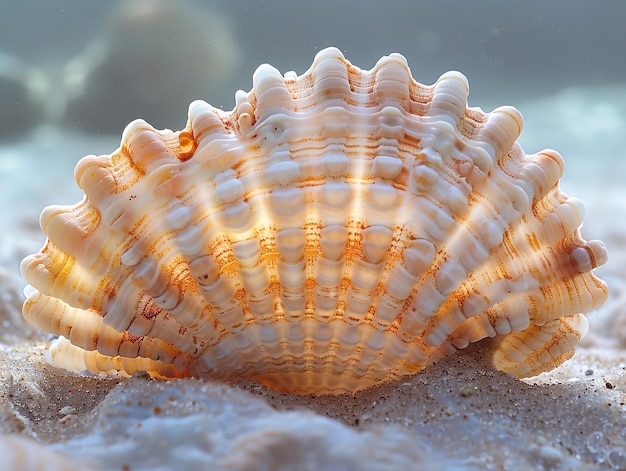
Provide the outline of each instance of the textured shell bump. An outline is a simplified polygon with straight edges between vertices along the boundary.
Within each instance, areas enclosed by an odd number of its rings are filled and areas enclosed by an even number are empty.
[[[336,48],[321,50],[308,72],[282,74],[267,64],[256,69],[251,92],[237,92],[235,109],[227,113],[199,100],[190,105],[187,127],[181,131],[156,130],[140,119],[127,125],[119,148],[110,155],[84,157],[76,167],[75,178],[86,197],[74,206],[48,206],[41,215],[41,226],[48,238],[41,252],[24,258],[21,269],[29,285],[23,312],[28,322],[59,337],[51,346],[52,362],[70,370],[129,375],[141,369],[156,378],[207,377],[229,380],[250,379],[282,391],[317,394],[351,392],[414,373],[445,356],[487,337],[494,337],[486,351],[496,368],[522,378],[550,370],[570,357],[587,328],[585,313],[605,302],[608,288],[591,270],[607,261],[602,242],[582,240],[578,232],[583,219],[583,204],[558,190],[564,160],[553,150],[526,155],[516,140],[522,128],[521,114],[510,106],[487,113],[467,106],[468,83],[461,73],[447,72],[430,87],[414,82],[404,56],[396,54],[381,58],[371,71],[351,65]]]

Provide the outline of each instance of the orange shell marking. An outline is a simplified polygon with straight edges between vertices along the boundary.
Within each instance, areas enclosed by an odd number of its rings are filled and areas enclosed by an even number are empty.
[[[467,107],[468,83],[459,72],[447,72],[431,87],[414,82],[405,59],[396,53],[383,58],[368,72],[351,65],[336,48],[322,50],[304,75],[283,75],[267,64],[257,68],[250,93],[237,92],[235,110],[226,113],[201,101],[191,103],[187,127],[180,132],[158,131],[140,119],[126,127],[120,148],[111,155],[84,157],[74,173],[86,197],[74,206],[50,206],[42,212],[41,225],[48,238],[42,251],[23,260],[22,273],[32,288],[22,311],[29,322],[60,337],[50,346],[54,363],[70,370],[127,374],[143,369],[155,377],[207,376],[226,379],[249,378],[278,390],[300,393],[351,392],[417,372],[438,359],[485,337],[493,337],[493,365],[520,378],[554,368],[567,359],[588,328],[584,313],[604,303],[608,288],[591,271],[607,260],[602,242],[581,240],[582,204],[558,191],[564,163],[554,150],[526,155],[516,141],[522,127],[522,115],[510,106],[487,113]]]

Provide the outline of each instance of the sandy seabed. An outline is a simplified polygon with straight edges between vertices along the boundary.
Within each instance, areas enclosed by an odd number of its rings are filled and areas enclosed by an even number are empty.
[[[57,369],[46,362],[49,338],[27,326],[20,316],[23,283],[17,269],[20,257],[39,248],[43,240],[35,222],[43,205],[55,202],[70,203],[79,195],[70,180],[73,161],[56,162],[53,153],[29,180],[15,181],[34,161],[71,140],[75,145],[70,157],[115,149],[116,140],[91,140],[42,130],[35,140],[0,149],[1,183],[3,194],[0,247],[0,428],[0,448],[4,469],[88,469],[365,470],[386,469],[535,469],[539,470],[626,469],[626,215],[626,163],[620,157],[626,123],[626,90],[568,90],[557,96],[521,107],[527,124],[521,143],[531,151],[551,145],[567,158],[563,190],[584,200],[588,209],[582,236],[606,242],[610,261],[596,273],[610,285],[610,300],[590,317],[591,329],[573,359],[551,372],[522,382],[492,369],[481,353],[490,348],[487,340],[443,360],[408,380],[376,387],[353,396],[296,396],[277,393],[253,383],[231,385],[204,380],[154,381],[140,375],[125,380],[84,376]],[[62,172],[63,184],[45,184],[58,176],[53,172]],[[589,103],[592,96],[595,101],[583,111],[571,103]],[[593,140],[584,133],[594,126]],[[544,129],[559,127],[550,137]]]

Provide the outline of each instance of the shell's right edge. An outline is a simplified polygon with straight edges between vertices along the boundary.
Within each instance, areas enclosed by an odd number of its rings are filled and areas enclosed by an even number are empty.
[[[607,261],[603,243],[583,240],[579,233],[584,211],[580,202],[563,194],[557,187],[565,162],[552,150],[527,155],[516,141],[522,128],[521,113],[509,106],[486,113],[467,106],[468,82],[459,72],[448,72],[430,87],[414,82],[405,59],[396,53],[381,59],[371,71],[350,64],[336,48],[320,51],[307,73],[282,75],[269,65],[258,67],[251,92],[237,92],[235,110],[226,113],[198,100],[190,105],[187,128],[179,132],[155,130],[141,119],[125,129],[120,148],[110,155],[84,157],[74,173],[86,197],[74,206],[50,206],[43,211],[40,223],[48,239],[40,252],[24,259],[21,269],[30,286],[23,311],[27,321],[59,337],[51,347],[52,362],[69,370],[126,375],[145,370],[154,378],[209,377],[228,380],[251,379],[282,391],[317,394],[351,392],[413,374],[443,357],[489,336],[494,340],[494,367],[518,377],[532,376],[557,366],[570,357],[588,327],[584,314],[604,303],[609,292],[592,270]]]
[[[604,281],[595,276],[593,269],[606,263],[608,254],[602,241],[593,240],[586,243],[581,237],[577,228],[571,238],[571,246],[562,241],[565,248],[563,257],[559,259],[564,266],[568,266],[566,272],[574,273],[571,279],[567,278],[560,282],[541,287],[541,303],[533,306],[538,312],[532,316],[536,321],[523,330],[496,337],[494,341],[496,346],[493,356],[493,367],[519,378],[531,377],[556,368],[574,355],[576,347],[589,330],[589,322],[584,314],[602,305],[608,299],[608,287]],[[549,311],[553,305],[568,304],[570,312],[580,312],[576,314],[566,314],[557,319],[546,318],[545,322],[541,322],[542,310]]]

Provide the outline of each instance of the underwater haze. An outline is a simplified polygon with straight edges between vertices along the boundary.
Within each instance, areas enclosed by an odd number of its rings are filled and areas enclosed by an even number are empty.
[[[250,90],[252,73],[259,64],[269,62],[280,70],[304,72],[317,51],[330,45],[340,48],[353,63],[369,69],[380,56],[396,51],[406,56],[417,81],[431,84],[446,70],[459,70],[469,78],[471,89],[470,104],[484,108],[501,104],[515,104],[551,95],[572,87],[621,85],[626,81],[626,63],[623,59],[623,46],[626,42],[626,3],[619,1],[511,1],[487,0],[472,2],[457,0],[417,1],[243,1],[66,1],[44,2],[27,0],[5,3],[0,21],[0,97],[2,101],[1,136],[6,140],[20,135],[47,121],[75,130],[119,134],[127,122],[140,116],[158,127],[181,128],[185,123],[186,103],[199,98],[219,107],[232,108],[235,89]]]

